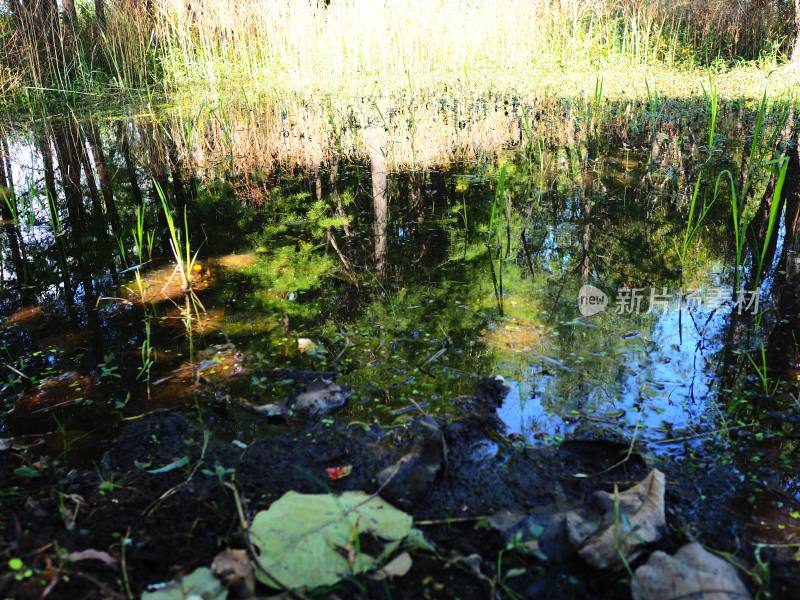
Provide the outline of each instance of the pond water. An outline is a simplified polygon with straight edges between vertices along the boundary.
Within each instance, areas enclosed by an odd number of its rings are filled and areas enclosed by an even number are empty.
[[[666,128],[657,134],[616,133],[613,119],[595,138],[575,131],[574,116],[540,120],[542,127],[571,129],[569,144],[543,136],[526,144],[518,105],[504,101],[457,108],[449,104],[429,109],[444,134],[415,125],[416,143],[407,148],[398,127],[341,127],[321,135],[319,122],[281,111],[237,113],[233,121],[220,109],[199,124],[180,111],[87,120],[58,118],[5,127],[3,176],[6,183],[0,256],[1,437],[42,436],[59,453],[67,441],[74,461],[90,461],[121,424],[160,407],[185,406],[229,437],[246,441],[279,426],[242,412],[223,422],[198,394],[198,367],[220,380],[247,367],[336,371],[354,393],[336,417],[359,426],[398,424],[419,414],[447,415],[454,397],[471,392],[480,377],[501,376],[509,389],[499,414],[508,429],[494,434],[542,445],[610,426],[655,454],[685,456],[713,439],[725,446],[752,417],[733,411],[740,399],[759,395],[756,377],[730,377],[730,365],[753,348],[736,326],[754,309],[751,296],[736,298],[727,199],[713,205],[682,266],[675,248],[683,241],[693,182],[702,167],[714,174],[736,162],[743,136],[731,121],[716,155],[698,147],[695,133]],[[258,405],[282,399],[285,389],[254,374],[247,377],[248,400]],[[580,305],[581,289],[589,284],[605,295],[606,309],[591,315]],[[782,493],[800,502],[800,486],[793,465],[780,471]],[[173,254],[176,242],[194,291],[188,296]],[[178,242],[170,237],[163,202],[174,216]],[[467,128],[490,147],[457,137]],[[770,303],[769,280],[762,286],[761,307]],[[781,445],[771,464],[787,464]],[[364,132],[364,147],[356,151],[355,133]]]

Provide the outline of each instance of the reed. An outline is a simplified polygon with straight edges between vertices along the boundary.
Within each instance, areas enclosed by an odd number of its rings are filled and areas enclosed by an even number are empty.
[[[775,171],[774,175],[776,180],[771,199],[766,229],[760,252],[757,251],[754,269],[754,279],[753,288],[759,288],[763,275],[765,265],[765,261],[775,232],[775,228],[780,211],[782,207],[781,200],[782,193],[789,164],[789,157],[782,155],[777,159],[769,164],[774,166]]]
[[[137,373],[137,379],[146,381],[148,397],[150,396],[150,392],[151,370],[155,363],[154,358],[154,352],[151,340],[152,331],[151,326],[151,319],[146,315],[144,321],[145,331],[145,335],[140,348],[140,367]]]
[[[693,241],[700,230],[716,199],[716,195],[710,202],[707,202],[704,195],[702,206],[698,208],[697,202],[701,187],[702,175],[698,176],[694,187],[689,206],[689,211],[683,237],[679,245],[674,239],[673,242],[682,269],[685,267],[687,255]]]
[[[757,287],[761,281],[764,260],[773,236],[789,160],[782,154],[774,158],[779,137],[788,118],[789,110],[786,106],[779,107],[772,134],[765,135],[765,122],[767,118],[768,106],[766,92],[762,97],[757,113],[749,151],[743,159],[742,175],[738,187],[731,169],[725,169],[718,174],[714,188],[714,199],[720,195],[723,183],[727,184],[729,198],[735,256],[734,275],[734,289],[738,289],[745,270],[745,251],[746,235],[750,228],[753,216],[752,202],[748,203],[759,182],[774,178],[775,183],[768,219],[766,238],[760,251],[756,250],[755,259],[752,266],[754,270],[753,286]]]
[[[165,194],[162,188],[157,181],[153,180],[153,184],[159,197],[170,237],[169,243],[175,260],[175,273],[180,277],[184,292],[191,291],[192,278],[199,250],[192,254],[189,232],[187,211],[185,206],[183,213],[183,237],[175,224],[173,215]]]
[[[708,151],[710,157],[713,152],[718,113],[719,101],[717,86],[714,80],[709,77],[709,82],[708,89],[703,85],[703,95],[706,102],[709,119],[708,146]]]
[[[15,224],[19,221],[18,209],[17,204],[14,199],[13,191],[0,186],[0,198],[8,209],[8,212],[11,217],[11,221]]]
[[[508,216],[510,200],[506,192],[506,185],[507,167],[503,163],[499,169],[497,186],[493,197],[487,233],[487,255],[499,315],[504,316],[503,264],[503,240],[499,224],[496,226],[498,207],[502,206],[505,215]],[[507,221],[506,229],[508,238],[508,242],[506,256],[510,251],[510,228]],[[495,270],[495,255],[499,264]]]
[[[770,376],[770,369],[768,365],[767,354],[765,345],[761,342],[758,353],[755,359],[749,353],[745,355],[755,371],[762,388],[763,393],[769,397],[774,395],[780,383],[780,380],[773,380]]]
[[[472,86],[523,80],[535,66],[566,71],[624,66],[695,66],[742,59],[773,61],[790,51],[793,23],[791,2],[736,2],[732,0],[500,0],[491,3],[456,0],[339,0],[330,3],[313,0],[194,0],[190,3],[167,0],[107,0],[102,17],[86,5],[68,20],[58,13],[56,2],[12,3],[0,15],[0,33],[7,42],[0,52],[0,89],[56,90],[67,97],[118,91],[152,94],[155,90],[176,89],[191,83],[215,84],[256,79],[281,88],[288,84],[328,89],[344,81],[369,82],[410,89],[436,82],[463,80]]]

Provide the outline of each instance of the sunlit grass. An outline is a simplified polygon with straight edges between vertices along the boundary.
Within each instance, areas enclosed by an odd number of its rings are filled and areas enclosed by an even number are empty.
[[[333,93],[363,96],[443,87],[488,91],[499,89],[591,95],[595,83],[602,80],[604,97],[646,93],[647,80],[662,94],[681,97],[695,90],[709,68],[717,75],[720,97],[758,96],[764,87],[785,90],[799,79],[781,67],[791,45],[791,3],[732,3],[719,0],[658,0],[646,3],[639,0],[499,0],[490,3],[459,0],[343,0],[329,3],[306,0],[196,0],[190,3],[162,0],[145,3],[132,0],[108,0],[101,20],[88,5],[81,6],[74,23],[66,24],[56,13],[44,23],[31,12],[0,14],[0,28],[9,42],[0,54],[0,90],[18,91],[6,97],[31,102],[31,92],[55,93],[66,99],[91,101],[108,94],[135,94],[150,99],[160,93],[224,92],[243,85],[286,92]]]

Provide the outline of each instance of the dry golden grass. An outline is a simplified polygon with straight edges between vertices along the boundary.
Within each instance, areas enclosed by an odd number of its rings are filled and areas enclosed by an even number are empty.
[[[791,2],[720,0],[451,0],[339,0],[327,4],[317,0],[107,0],[104,23],[98,21],[89,5],[83,5],[76,23],[65,26],[56,13],[44,17],[26,12],[0,20],[5,45],[0,54],[0,88],[23,85],[81,91],[106,86],[125,90],[174,91],[200,85],[205,89],[256,84],[281,91],[340,92],[374,95],[390,91],[449,86],[486,91],[499,88],[554,88],[577,79],[591,87],[596,72],[625,70],[631,78],[649,66],[680,72],[713,63],[716,58],[763,57],[755,72],[768,73],[793,42]]]

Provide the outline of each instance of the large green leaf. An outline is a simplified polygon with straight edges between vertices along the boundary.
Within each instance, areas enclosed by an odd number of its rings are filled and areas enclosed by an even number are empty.
[[[226,600],[228,592],[209,568],[201,567],[184,577],[172,582],[165,587],[155,592],[144,592],[140,600]]]
[[[359,543],[367,533],[393,547],[411,532],[412,517],[377,497],[373,497],[361,492],[347,492],[339,496],[327,494],[311,495],[287,492],[268,509],[257,514],[251,526],[252,543],[260,550],[256,574],[261,583],[274,587],[280,586],[268,576],[272,576],[282,585],[291,588],[310,588],[334,584],[344,577],[366,571],[375,566],[376,558],[365,553]]]

